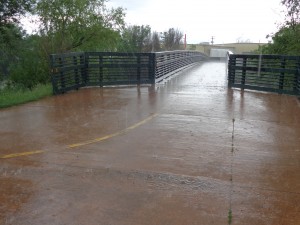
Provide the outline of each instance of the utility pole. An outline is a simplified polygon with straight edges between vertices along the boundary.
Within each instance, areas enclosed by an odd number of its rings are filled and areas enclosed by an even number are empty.
[[[213,36],[212,35],[211,44],[214,45],[214,41],[215,37]]]

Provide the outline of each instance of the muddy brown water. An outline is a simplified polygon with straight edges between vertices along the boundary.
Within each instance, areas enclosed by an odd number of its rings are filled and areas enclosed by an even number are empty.
[[[61,225],[65,224],[82,225],[132,225],[193,225],[254,224],[259,225],[300,224],[300,104],[296,97],[284,95],[227,89],[226,82],[226,64],[222,62],[208,62],[189,69],[172,79],[154,87],[90,88],[44,99],[40,101],[0,110],[0,224],[23,225]]]

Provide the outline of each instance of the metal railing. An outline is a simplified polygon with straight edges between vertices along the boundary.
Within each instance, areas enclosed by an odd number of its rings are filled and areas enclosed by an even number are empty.
[[[156,82],[159,82],[171,76],[175,73],[185,68],[194,64],[194,63],[202,61],[208,58],[205,54],[200,52],[194,51],[170,51],[166,52],[161,52],[155,53],[156,63],[156,67],[155,74]]]
[[[153,54],[141,53],[122,53],[100,52],[87,52],[85,56],[86,58],[87,86],[97,86],[120,85],[145,84],[150,84],[154,82],[154,63]]]
[[[72,53],[64,54],[50,55],[50,70],[53,89],[53,94],[59,94],[64,93],[68,91],[78,89],[81,87],[86,86],[86,82],[87,78],[86,73],[86,66],[85,53],[81,52],[77,53]]]
[[[229,87],[234,87],[243,89],[247,89],[271,92],[275,92],[283,94],[300,95],[300,56],[269,55],[252,55],[234,54],[229,55],[228,70],[228,83]]]
[[[125,85],[140,84],[149,84],[154,83],[154,66],[155,68],[153,54],[143,53],[133,53],[89,52],[82,52],[80,53],[76,53],[56,54],[50,56],[51,75],[54,94],[60,94],[72,90],[79,89],[80,87],[91,86]]]
[[[194,51],[176,51],[172,52],[148,53],[128,53],[106,52],[86,52],[59,54],[50,55],[51,78],[52,80],[54,94],[60,94],[72,90],[87,86],[97,86],[122,85],[145,84],[153,84],[173,75],[176,72],[196,62],[202,61],[207,57],[202,53]]]

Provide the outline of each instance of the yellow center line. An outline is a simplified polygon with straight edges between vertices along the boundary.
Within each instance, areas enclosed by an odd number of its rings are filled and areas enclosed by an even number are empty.
[[[148,122],[157,116],[159,114],[153,114],[153,115],[140,122],[133,125],[125,129],[115,133],[102,137],[91,140],[90,140],[83,142],[70,145],[68,145],[68,148],[75,148],[91,144],[100,142],[105,140],[110,139],[114,137],[119,136],[125,133],[126,133],[131,130],[135,129],[144,124]]]
[[[132,130],[137,128],[142,125],[148,122],[157,116],[159,114],[154,114],[143,120],[125,129],[115,133],[102,137],[80,143],[68,145],[67,148],[70,149],[79,147],[91,144],[96,143],[110,139],[114,137],[119,136]],[[0,159],[7,159],[33,155],[44,153],[47,152],[44,150],[39,150],[35,151],[32,151],[20,153],[9,154],[1,156],[0,155]]]
[[[28,152],[18,153],[10,154],[2,156],[0,156],[0,159],[6,159],[19,157],[23,156],[27,156],[32,155],[44,153],[46,151],[40,150],[38,151],[34,151]]]

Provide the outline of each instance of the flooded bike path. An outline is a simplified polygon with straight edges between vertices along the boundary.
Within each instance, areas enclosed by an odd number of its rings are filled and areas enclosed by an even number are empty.
[[[226,78],[226,64],[222,62],[207,62],[186,70],[172,79],[154,87],[94,88],[86,89],[3,110],[0,111],[0,224],[58,224],[89,224],[150,224],[172,225],[181,224],[300,224],[300,107],[297,98],[291,96],[227,89]]]

